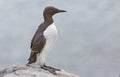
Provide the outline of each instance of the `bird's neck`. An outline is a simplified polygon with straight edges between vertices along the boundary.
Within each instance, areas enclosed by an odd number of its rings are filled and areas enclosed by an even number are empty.
[[[52,24],[54,22],[52,16],[48,16],[46,14],[44,17],[44,22],[46,22],[50,24]]]

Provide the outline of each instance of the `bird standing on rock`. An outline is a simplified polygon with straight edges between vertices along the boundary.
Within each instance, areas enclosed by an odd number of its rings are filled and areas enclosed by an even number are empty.
[[[45,8],[43,12],[44,21],[38,28],[35,34],[32,39],[31,44],[31,53],[29,59],[28,59],[29,61],[27,65],[36,66],[40,66],[42,69],[47,70],[52,73],[55,74],[57,74],[56,71],[60,71],[60,69],[55,68],[48,66],[45,65],[45,62],[48,54],[51,50],[52,49],[54,44],[56,40],[57,35],[57,31],[56,27],[54,23],[54,21],[52,17],[54,15],[57,13],[66,12],[65,10],[61,10],[51,6],[49,6]]]

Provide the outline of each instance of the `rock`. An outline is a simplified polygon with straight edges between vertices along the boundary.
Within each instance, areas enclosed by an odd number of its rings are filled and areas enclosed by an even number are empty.
[[[41,69],[37,67],[32,67],[24,65],[15,65],[11,66],[5,69],[0,71],[0,77],[80,77],[80,76],[70,73],[67,72],[61,69],[61,71],[56,71],[57,75],[53,75],[53,74],[45,70]]]

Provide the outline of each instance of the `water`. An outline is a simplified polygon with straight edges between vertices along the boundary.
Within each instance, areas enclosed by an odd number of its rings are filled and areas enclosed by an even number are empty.
[[[119,77],[120,69],[120,51],[120,46],[119,48],[120,40],[120,25],[119,27],[120,21],[120,11],[119,9],[120,5],[120,1],[118,0],[73,0],[67,1],[63,0],[57,1],[59,0],[45,0],[47,1],[41,0],[0,0],[0,53],[1,51],[0,58],[0,67],[3,68],[8,67],[8,65],[17,64],[24,64],[26,63],[30,53],[30,42],[39,24],[43,21],[42,12],[43,8],[50,5],[55,6],[59,8],[67,11],[67,13],[63,13],[55,15],[54,17],[56,25],[58,29],[59,36],[54,50],[50,55],[47,60],[47,65],[49,65],[59,67],[71,72],[78,74],[82,77]]]

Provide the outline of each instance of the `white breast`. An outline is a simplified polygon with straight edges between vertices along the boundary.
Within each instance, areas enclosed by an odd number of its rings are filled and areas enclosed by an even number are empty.
[[[52,39],[56,38],[57,32],[57,30],[55,24],[54,23],[52,24],[45,30],[44,35],[46,39],[50,38],[54,38]]]
[[[57,30],[55,24],[54,23],[49,26],[48,27],[44,32],[44,35],[46,39],[46,43],[41,53],[37,55],[37,59],[36,63],[42,66],[44,64],[48,54],[52,49],[57,37]]]

